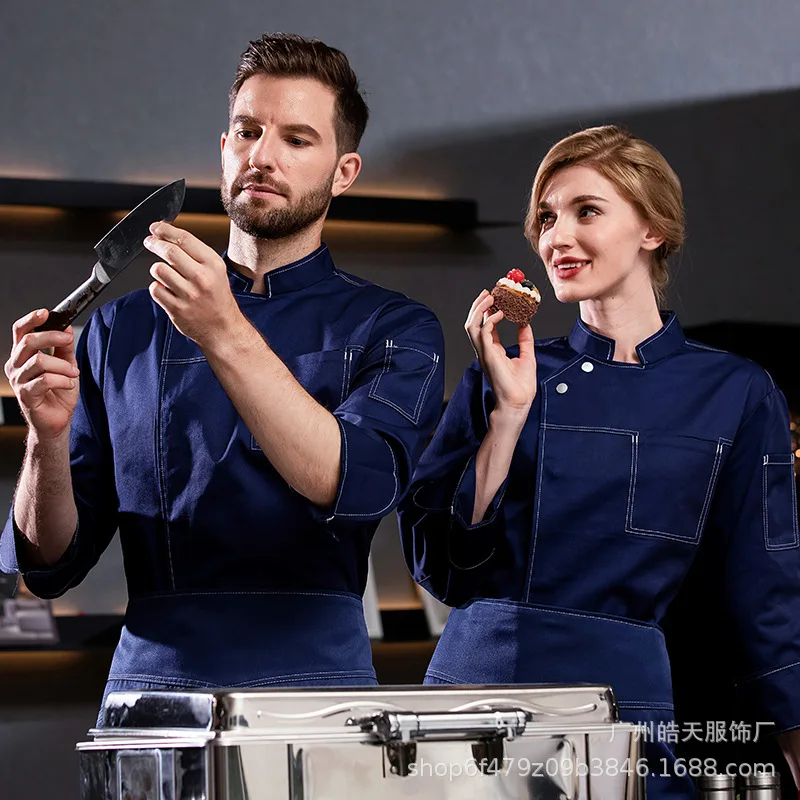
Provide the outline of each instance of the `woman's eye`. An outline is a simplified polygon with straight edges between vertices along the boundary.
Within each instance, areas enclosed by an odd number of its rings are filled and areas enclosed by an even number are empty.
[[[539,212],[538,218],[540,226],[544,227],[553,221],[554,217],[552,213],[547,211]]]
[[[589,206],[585,206],[580,209],[579,214],[580,217],[595,216],[599,214],[599,210],[593,207]]]

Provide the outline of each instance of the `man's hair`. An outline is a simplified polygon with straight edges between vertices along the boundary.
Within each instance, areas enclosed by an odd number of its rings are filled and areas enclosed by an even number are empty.
[[[654,146],[616,125],[607,125],[582,130],[561,140],[550,149],[542,161],[535,176],[524,231],[534,250],[538,253],[538,242],[542,227],[539,218],[539,204],[550,181],[559,170],[576,165],[584,165],[592,168],[614,185],[621,196],[634,206],[656,235],[663,237],[664,241],[653,254],[651,265],[651,280],[658,304],[663,304],[669,279],[667,257],[678,250],[683,243],[685,225],[681,182],[664,157]]]
[[[231,116],[238,91],[246,80],[255,75],[264,75],[280,77],[306,77],[315,79],[333,91],[335,95],[334,127],[339,154],[356,151],[367,123],[369,111],[361,92],[357,78],[344,53],[315,39],[307,39],[295,34],[267,33],[251,43],[241,55],[229,96],[229,111]]]

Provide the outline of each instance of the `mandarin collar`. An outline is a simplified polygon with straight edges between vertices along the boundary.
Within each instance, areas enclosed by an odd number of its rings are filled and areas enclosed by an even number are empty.
[[[660,330],[636,346],[636,351],[642,364],[652,363],[668,356],[680,349],[686,341],[685,336],[674,312],[660,312],[663,324]],[[570,346],[578,353],[587,355],[599,361],[613,361],[615,343],[613,339],[594,332],[579,318],[576,322],[568,338]]]
[[[327,245],[323,243],[315,250],[301,259],[272,270],[265,274],[265,297],[270,298],[276,295],[304,289],[332,274],[334,267]],[[233,292],[248,293],[252,290],[253,280],[235,270],[231,265],[226,252],[223,256],[227,267],[230,287]]]

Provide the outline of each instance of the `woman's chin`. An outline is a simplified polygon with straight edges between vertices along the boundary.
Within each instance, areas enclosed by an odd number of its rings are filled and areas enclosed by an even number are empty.
[[[556,298],[559,302],[567,304],[570,303],[577,303],[584,300],[589,299],[589,293],[584,290],[582,291],[579,287],[575,286],[558,285],[553,287]]]

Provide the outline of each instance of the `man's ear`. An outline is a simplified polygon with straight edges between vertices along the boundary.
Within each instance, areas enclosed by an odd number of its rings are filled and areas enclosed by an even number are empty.
[[[224,167],[224,152],[225,146],[227,139],[227,131],[225,131],[221,134],[220,143],[220,153],[222,166]]]
[[[337,196],[345,192],[355,181],[361,171],[362,161],[358,153],[352,152],[343,154],[339,159],[336,170],[332,187],[332,196]]]

